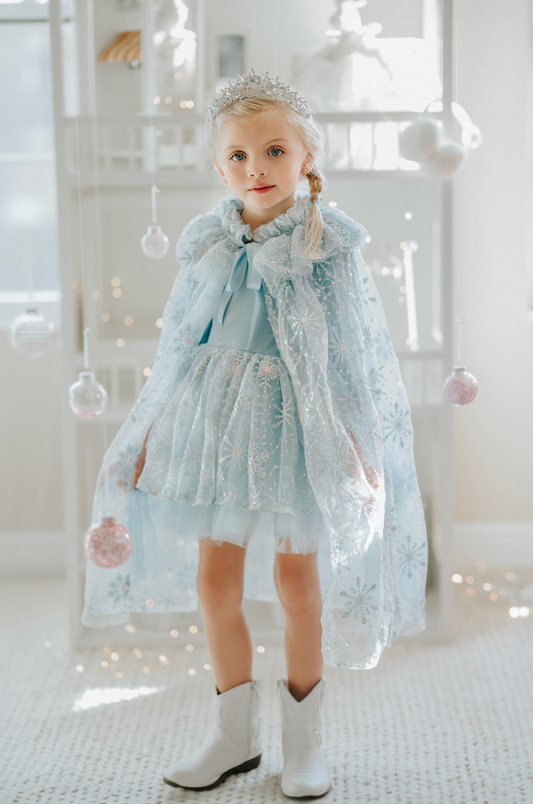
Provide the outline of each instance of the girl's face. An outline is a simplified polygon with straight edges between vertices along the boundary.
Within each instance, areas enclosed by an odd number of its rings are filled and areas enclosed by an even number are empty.
[[[223,122],[218,135],[215,162],[222,178],[244,205],[242,219],[254,228],[273,219],[291,207],[295,200],[295,190],[304,165],[308,171],[313,162],[299,137],[289,123],[273,111],[265,111],[253,116],[230,118]]]

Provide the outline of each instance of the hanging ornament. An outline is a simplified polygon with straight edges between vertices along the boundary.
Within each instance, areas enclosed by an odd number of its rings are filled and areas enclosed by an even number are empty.
[[[435,152],[440,142],[441,134],[438,120],[431,117],[422,117],[411,124],[400,133],[399,138],[399,146],[403,157],[409,160],[420,162],[430,158]]]
[[[133,547],[132,537],[125,527],[117,523],[114,516],[102,517],[101,523],[92,525],[85,534],[84,541],[84,548],[87,558],[98,567],[111,568],[119,566],[125,563],[131,555]]]
[[[68,394],[68,401],[70,406],[74,413],[82,418],[93,418],[103,413],[107,407],[108,397],[106,390],[100,383],[96,381],[94,373],[88,370],[88,336],[89,328],[84,329],[84,360],[85,370],[79,373],[79,380],[70,387]]]
[[[404,158],[420,163],[420,174],[432,178],[445,178],[460,170],[468,158],[470,151],[478,147],[482,141],[481,132],[471,124],[468,130],[469,137],[463,137],[463,142],[457,142],[444,137],[441,122],[432,117],[424,116],[412,123],[402,131],[399,137],[399,146],[401,154]],[[460,106],[463,116],[454,108],[454,114],[460,121],[464,121],[466,113]],[[462,122],[464,132],[466,129],[466,122]]]
[[[14,349],[29,358],[38,358],[44,356],[53,346],[55,339],[55,328],[53,323],[43,315],[34,307],[29,307],[26,312],[19,315],[12,321],[10,333],[10,342]]]
[[[143,251],[146,256],[152,259],[156,259],[164,257],[167,253],[169,248],[169,239],[162,231],[161,226],[156,224],[156,193],[161,192],[154,184],[151,189],[152,203],[152,213],[153,225],[148,227],[147,232],[141,240],[141,246]]]
[[[443,386],[443,391],[445,396],[449,401],[457,406],[467,405],[476,398],[478,391],[478,384],[476,379],[473,375],[466,371],[466,367],[461,364],[461,324],[459,319],[455,319],[458,324],[458,364],[454,367],[453,371],[446,379]]]
[[[434,178],[444,178],[459,171],[467,160],[468,154],[466,149],[461,143],[450,141],[442,143],[430,158],[422,162],[421,167],[421,174]]]

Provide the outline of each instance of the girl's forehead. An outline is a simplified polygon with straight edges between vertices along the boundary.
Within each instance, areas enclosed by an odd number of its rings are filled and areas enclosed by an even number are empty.
[[[234,117],[227,117],[220,126],[218,137],[218,145],[224,148],[246,143],[252,143],[257,144],[270,142],[274,139],[283,139],[289,142],[296,141],[300,139],[293,126],[279,114],[271,112],[264,112],[259,114]]]

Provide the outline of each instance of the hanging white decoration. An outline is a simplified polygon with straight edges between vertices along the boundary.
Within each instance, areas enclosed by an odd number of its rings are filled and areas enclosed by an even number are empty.
[[[156,212],[156,193],[161,192],[154,184],[151,189],[152,203],[152,217],[153,225],[149,226],[147,231],[141,240],[141,246],[143,251],[146,256],[152,259],[156,259],[164,257],[167,253],[169,248],[169,239],[162,231],[162,227],[156,224],[157,219]]]
[[[79,379],[70,388],[68,394],[68,401],[71,408],[76,415],[82,418],[93,418],[103,413],[107,407],[108,397],[107,393],[103,385],[96,381],[94,373],[88,370],[89,363],[88,356],[88,337],[89,327],[84,329],[84,362],[85,370],[79,373]]]
[[[29,307],[25,312],[17,316],[12,322],[10,332],[10,343],[15,350],[29,358],[40,358],[50,351],[55,341],[55,328],[53,323],[43,315],[34,307]]]
[[[441,135],[440,128],[437,120],[433,118],[421,118],[410,125],[401,132],[399,136],[399,143],[402,156],[409,160],[420,162],[431,158],[437,149],[440,141]]]
[[[431,178],[445,178],[459,171],[473,150],[477,149],[484,140],[478,127],[474,125],[466,112],[455,100],[451,105],[452,114],[460,124],[462,131],[460,142],[445,138],[443,131],[442,122],[434,117],[424,116],[415,121],[402,131],[399,136],[399,146],[401,155],[406,159],[420,163],[420,173]],[[442,111],[442,102],[435,102],[427,109],[435,112]]]
[[[446,379],[443,386],[443,391],[446,399],[455,405],[460,406],[468,404],[476,398],[478,391],[478,384],[476,379],[473,375],[466,371],[466,367],[461,364],[461,323],[459,319],[455,319],[458,324],[458,363]]]

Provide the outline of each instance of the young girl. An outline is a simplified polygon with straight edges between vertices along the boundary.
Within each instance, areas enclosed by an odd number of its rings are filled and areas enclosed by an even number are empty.
[[[330,776],[321,743],[320,711],[325,685],[323,664],[361,670],[375,667],[385,646],[424,629],[427,536],[413,456],[410,410],[377,291],[360,253],[367,229],[335,208],[319,206],[322,178],[315,162],[320,153],[320,132],[305,101],[280,81],[250,71],[223,90],[208,110],[207,129],[213,162],[232,192],[213,211],[195,217],[184,229],[176,248],[181,268],[165,309],[160,341],[152,372],[128,417],[105,456],[96,491],[92,521],[111,513],[129,529],[135,543],[131,560],[115,571],[88,565],[84,625],[99,626],[127,622],[130,611],[191,611],[200,599],[216,684],[214,733],[194,755],[179,758],[163,779],[170,785],[199,790],[215,787],[231,775],[260,765],[260,682],[253,679],[251,638],[241,607],[243,596],[272,601],[277,593],[286,616],[285,637],[287,679],[279,681],[283,730],[282,791],[290,797],[321,796],[330,789]],[[297,195],[298,181],[306,177],[309,192]]]

